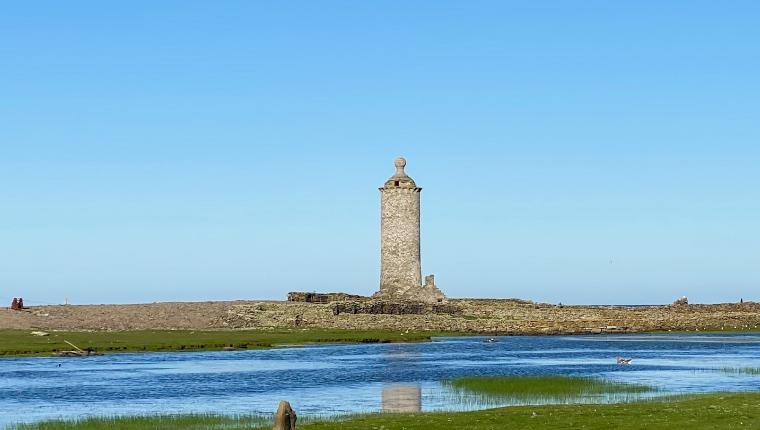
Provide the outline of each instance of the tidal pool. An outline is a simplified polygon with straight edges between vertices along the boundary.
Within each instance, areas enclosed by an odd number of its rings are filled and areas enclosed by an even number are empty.
[[[0,428],[12,423],[98,415],[133,415],[194,413],[245,414],[272,414],[280,399],[288,399],[301,416],[327,416],[386,410],[467,410],[526,402],[486,399],[454,392],[442,384],[442,380],[464,376],[513,375],[561,375],[601,377],[614,381],[650,385],[657,389],[655,395],[720,391],[747,391],[760,389],[760,374],[721,371],[725,368],[760,368],[760,334],[732,334],[675,334],[539,337],[533,336],[499,337],[497,342],[487,343],[483,337],[436,338],[429,343],[397,344],[324,345],[249,351],[116,354],[84,358],[0,358]],[[635,395],[575,399],[605,402],[632,400]],[[634,358],[629,366],[616,365],[616,355]],[[552,400],[536,398],[531,403]]]

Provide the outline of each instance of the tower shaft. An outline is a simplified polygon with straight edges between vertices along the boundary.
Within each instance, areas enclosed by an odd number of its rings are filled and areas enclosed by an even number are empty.
[[[393,294],[411,287],[421,287],[420,222],[420,196],[421,188],[396,186],[401,181],[392,181],[392,185],[381,188],[381,268],[380,293]]]

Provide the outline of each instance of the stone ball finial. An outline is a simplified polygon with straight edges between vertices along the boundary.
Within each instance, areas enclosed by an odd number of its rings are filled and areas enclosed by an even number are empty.
[[[406,173],[404,172],[404,168],[406,165],[406,161],[403,157],[399,157],[394,160],[394,164],[396,168],[396,172],[394,176],[406,176]]]
[[[394,160],[395,170],[396,168],[394,175],[389,178],[385,183],[384,188],[401,188],[412,189],[416,188],[416,184],[414,182],[407,174],[404,169],[406,165],[406,160],[402,157],[398,157]]]

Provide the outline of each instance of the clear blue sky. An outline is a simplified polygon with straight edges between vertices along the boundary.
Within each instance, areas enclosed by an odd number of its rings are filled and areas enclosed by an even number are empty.
[[[82,303],[265,298],[283,298],[290,289],[373,293],[379,285],[379,187],[393,172],[393,157],[406,156],[407,170],[422,188],[423,273],[435,273],[439,286],[451,296],[516,297],[559,303],[659,303],[685,294],[698,303],[760,298],[760,1],[588,1],[543,2],[353,1],[251,2],[6,2],[0,15],[0,297],[4,302],[21,295],[30,303]]]

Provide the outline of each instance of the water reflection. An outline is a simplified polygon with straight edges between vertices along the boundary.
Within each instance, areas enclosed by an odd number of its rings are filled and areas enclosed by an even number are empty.
[[[493,344],[476,337],[438,338],[429,343],[407,344],[318,345],[299,348],[222,352],[118,354],[78,359],[42,358],[0,358],[0,411],[19,411],[17,415],[0,414],[0,428],[20,418],[29,421],[56,418],[70,419],[90,415],[130,415],[191,413],[270,414],[280,399],[288,399],[301,416],[354,414],[359,412],[396,411],[471,410],[500,405],[472,394],[452,392],[440,381],[466,376],[543,375],[594,376],[617,382],[645,384],[655,387],[658,394],[756,390],[760,387],[760,374],[726,373],[723,368],[760,368],[760,335],[755,334],[598,336],[594,337],[506,337]],[[631,366],[622,366],[614,363],[617,355],[636,358]],[[519,404],[525,400],[515,399],[506,401]]]
[[[421,412],[422,408],[422,392],[420,384],[393,384],[384,387],[382,391],[382,411],[392,413],[406,413]]]
[[[418,372],[422,358],[420,344],[394,344],[385,351],[382,358],[382,362],[385,368],[384,372],[388,382],[383,384],[382,393],[382,411],[390,413],[413,413],[422,411],[422,389],[419,383],[408,382],[404,379]]]

